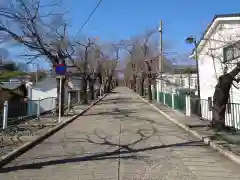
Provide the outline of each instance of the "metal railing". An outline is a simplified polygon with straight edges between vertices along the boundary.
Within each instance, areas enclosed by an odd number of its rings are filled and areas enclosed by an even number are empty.
[[[4,108],[6,108],[7,115],[6,116],[3,112],[1,117],[1,125],[3,125],[3,123],[4,115],[6,119],[7,117],[7,124],[9,125],[18,124],[24,121],[31,119],[38,118],[42,115],[52,112],[56,107],[56,98],[54,97],[49,97],[47,98],[36,100],[18,101],[6,103],[5,104]],[[4,112],[4,111],[5,110],[1,111]]]
[[[191,114],[195,116],[197,116],[202,119],[212,121],[212,120],[213,114],[212,116],[213,105],[212,98],[208,99],[209,100],[203,99],[191,98]],[[236,129],[240,129],[240,104],[234,103],[229,103],[226,105],[225,118],[225,125]],[[200,109],[198,108],[197,107],[200,100]]]
[[[37,100],[15,101],[7,102],[7,100],[4,104],[4,108],[0,113],[0,125],[5,129],[7,125],[8,126],[14,126],[29,120],[38,119],[45,121],[45,120],[56,121],[58,116],[56,113],[56,97],[50,97],[46,98]],[[83,95],[76,92],[71,92],[71,96],[66,97],[68,98],[64,101],[64,107],[69,110],[74,106],[77,104],[81,103]],[[97,99],[99,95],[99,89],[95,89],[94,95],[95,99]],[[87,92],[88,100],[91,101],[90,99],[91,95],[90,91],[88,90]],[[5,114],[3,113],[6,112]],[[6,125],[3,124],[8,124]]]
[[[179,95],[160,92],[156,92],[159,93],[159,103],[161,103],[175,109],[184,113],[187,114],[186,112],[190,112],[190,115],[194,117],[200,118],[200,119],[212,121],[212,115],[213,105],[212,98],[206,99],[201,99],[194,97],[186,98],[186,95]],[[240,130],[240,104],[234,103],[228,103],[226,108],[225,117],[225,125],[232,128]],[[187,99],[191,100],[189,101],[191,102],[187,103]],[[190,106],[187,105],[190,104]]]
[[[211,120],[212,118],[212,112],[209,107],[209,104],[208,100],[204,99],[194,98],[196,97],[192,98],[191,96],[190,100],[191,106],[190,105],[191,109],[191,115],[196,116],[202,118],[200,119]]]
[[[240,104],[234,103],[231,103],[227,104],[227,105],[225,117],[225,122],[226,126],[233,127],[240,130]]]

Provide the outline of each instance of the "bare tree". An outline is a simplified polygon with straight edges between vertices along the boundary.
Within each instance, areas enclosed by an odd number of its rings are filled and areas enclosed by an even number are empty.
[[[126,50],[128,52],[130,60],[127,62],[125,74],[125,78],[127,78],[127,83],[128,85],[130,82],[130,88],[133,89],[134,92],[136,92],[137,77],[136,72],[136,66],[135,62],[134,62],[136,58],[135,57],[137,49],[138,43],[139,42],[135,39],[128,41],[122,41],[122,48]],[[127,77],[128,75],[128,73],[130,73],[132,77]]]
[[[71,55],[74,51],[67,37],[67,25],[62,19],[62,14],[56,14],[53,12],[48,13],[44,13],[44,8],[51,9],[49,8],[57,6],[55,5],[45,5],[41,4],[39,0],[14,0],[8,1],[5,4],[1,3],[0,12],[0,32],[2,36],[2,43],[6,43],[12,41],[26,48],[27,53],[26,55],[29,59],[34,60],[40,57],[45,57],[50,63],[53,68],[55,65],[61,63],[65,64],[66,59]],[[62,100],[61,104],[62,110],[61,112],[64,113],[63,108],[64,110],[64,87],[62,87]],[[59,91],[59,81],[58,83],[58,93]],[[65,79],[63,79],[63,84],[65,83]]]
[[[100,46],[95,45],[92,49],[89,55],[89,75],[88,79],[89,85],[90,95],[90,99],[93,100],[95,99],[95,91],[94,87],[97,79],[98,79],[98,83],[99,89],[102,79],[102,73],[101,56],[101,50]]]
[[[131,78],[132,83],[132,87],[135,92],[136,92],[137,77],[139,77],[140,95],[143,96],[144,94],[144,83],[146,76],[148,79],[148,92],[149,100],[152,100],[151,85],[151,84],[153,77],[151,61],[154,56],[153,52],[157,49],[153,49],[149,43],[151,36],[158,31],[155,27],[154,29],[147,31],[144,35],[137,38],[135,38],[131,41],[126,41],[129,43],[126,43],[125,48],[128,52],[130,56],[130,58],[132,69],[132,80]]]
[[[78,59],[82,60],[82,64],[81,62],[82,67],[80,66],[75,66],[82,72],[83,84],[83,103],[86,104],[88,103],[88,93],[87,95],[88,81],[90,76],[89,59],[89,54],[92,50],[95,43],[94,42],[91,38],[88,38],[86,43],[77,42],[77,43],[79,46],[78,50],[80,58]]]
[[[128,66],[130,66],[131,72],[131,76],[132,76],[130,80],[131,82],[131,87],[135,93],[138,90],[136,89],[140,89],[140,93],[143,97],[144,93],[144,81],[146,76],[145,71],[144,57],[144,53],[142,47],[142,40],[139,36],[138,38],[134,38],[128,41],[123,41],[125,42],[123,47],[129,54],[130,61],[128,62]],[[139,87],[141,88],[138,88]]]
[[[130,87],[128,88],[133,88],[131,87],[131,83],[132,73],[131,62],[126,62],[126,64],[124,70],[124,78],[125,86]]]
[[[152,96],[152,81],[157,79],[158,77],[158,72],[157,72],[155,68],[154,70],[154,64],[156,66],[156,63],[155,64],[152,62],[157,62],[159,61],[156,61],[157,57],[154,58],[150,60],[146,61],[145,60],[146,66],[146,74],[148,82],[148,99],[151,101],[153,97]]]
[[[113,88],[113,84],[116,78],[117,74],[115,74],[116,72],[116,68],[119,61],[119,52],[120,48],[119,44],[112,44],[106,46],[106,50],[101,54],[103,54],[102,58],[103,62],[102,61],[103,78],[104,90],[105,92],[109,92]]]

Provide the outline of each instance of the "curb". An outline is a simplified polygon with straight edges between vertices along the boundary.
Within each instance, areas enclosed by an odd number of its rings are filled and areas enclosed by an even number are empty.
[[[208,145],[222,154],[228,158],[232,161],[239,165],[240,165],[240,156],[237,155],[228,150],[225,149],[221,147],[217,144],[211,140],[207,137],[205,137],[201,135],[197,132],[191,129],[185,125],[181,123],[175,119],[171,117],[167,114],[158,108],[153,104],[149,102],[145,99],[141,97],[141,96],[137,94],[138,97],[152,107],[156,110],[162,115],[169,120],[179,126],[186,131],[189,132],[196,137],[204,142],[204,144]]]
[[[85,109],[80,113],[76,115],[75,115],[66,121],[54,127],[49,130],[44,134],[39,136],[34,140],[30,142],[28,142],[19,147],[6,155],[1,157],[0,160],[0,168],[1,168],[12,161],[16,158],[23,154],[34,147],[39,144],[46,139],[57,132],[58,131],[66,126],[82,115],[92,107],[108,95],[108,94],[109,93],[105,94],[100,98],[94,102],[92,103]]]

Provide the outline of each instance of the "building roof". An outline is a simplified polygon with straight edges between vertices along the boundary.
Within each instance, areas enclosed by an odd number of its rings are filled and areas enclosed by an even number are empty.
[[[231,14],[221,14],[215,15],[211,22],[207,27],[200,39],[197,43],[197,47],[198,47],[208,32],[212,26],[216,19],[221,18],[229,18],[236,17],[240,17],[240,13],[233,13]],[[192,52],[193,55],[195,51],[195,47]]]
[[[196,70],[196,65],[186,64],[187,65],[182,64],[180,65],[174,64],[173,67],[173,73],[180,73],[185,69],[189,68],[190,69]]]
[[[18,88],[24,84],[23,82],[18,81],[16,82],[1,82],[0,87],[5,89],[14,90]]]

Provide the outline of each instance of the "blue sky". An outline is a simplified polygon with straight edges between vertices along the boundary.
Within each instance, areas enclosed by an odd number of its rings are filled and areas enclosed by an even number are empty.
[[[161,18],[164,22],[164,41],[171,45],[172,49],[180,54],[184,54],[189,53],[193,46],[184,43],[185,38],[191,35],[200,37],[208,25],[211,21],[215,14],[222,14],[235,13],[239,12],[240,2],[239,0],[230,0],[226,1],[212,0],[203,0],[199,1],[195,0],[117,0],[104,0],[83,30],[84,35],[98,36],[105,40],[113,40],[126,39],[143,32],[148,28],[152,28],[159,24]],[[99,0],[71,0],[64,3],[65,7],[70,10],[69,17],[71,25],[71,33],[75,34],[79,28],[83,23],[98,1]]]
[[[83,34],[87,36],[97,36],[101,38],[101,40],[114,41],[122,39],[127,39],[143,32],[147,29],[152,28],[159,24],[161,18],[164,22],[164,41],[171,45],[173,51],[177,52],[180,54],[185,54],[191,52],[192,46],[184,43],[185,38],[191,35],[200,37],[206,28],[206,27],[211,21],[215,14],[222,14],[235,13],[239,12],[240,2],[239,0],[230,0],[226,1],[212,0],[203,0],[199,1],[195,0],[117,0],[103,0],[102,4],[99,7],[83,30]],[[70,27],[69,31],[71,35],[75,35],[90,13],[97,4],[98,0],[72,0],[66,1],[62,0],[63,4],[63,9],[68,11],[67,18],[71,26]]]

